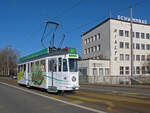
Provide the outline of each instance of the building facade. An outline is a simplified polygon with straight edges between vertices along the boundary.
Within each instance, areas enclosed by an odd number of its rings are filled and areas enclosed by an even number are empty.
[[[108,18],[108,19],[86,32],[82,34],[82,60],[86,59],[105,60],[109,60],[110,62],[110,76],[131,76],[131,51],[130,34],[131,36],[130,29],[131,29],[130,22],[128,21],[121,20],[112,18]],[[139,75],[149,75],[150,71],[150,26],[149,24],[137,23],[133,22],[132,27],[133,25],[133,30],[132,34],[133,38],[133,72],[134,76]]]

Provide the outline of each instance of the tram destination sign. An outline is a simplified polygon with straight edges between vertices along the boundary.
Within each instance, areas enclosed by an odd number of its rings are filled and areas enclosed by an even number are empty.
[[[147,24],[147,20],[139,19],[132,18],[133,22],[145,24]],[[118,15],[117,19],[118,18],[120,20],[130,21],[130,17],[122,16]]]

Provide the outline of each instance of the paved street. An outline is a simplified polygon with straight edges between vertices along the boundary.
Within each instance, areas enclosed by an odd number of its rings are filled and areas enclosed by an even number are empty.
[[[0,113],[92,113],[92,111],[87,110],[77,107],[56,101],[39,96],[38,96],[34,94],[28,93],[21,90],[19,90],[15,88],[10,87],[6,85],[0,84]]]
[[[16,80],[6,79],[4,79],[0,78],[0,82],[6,83],[14,86],[19,88],[21,89],[17,89],[6,85],[0,84],[0,113],[28,113],[26,112],[31,113],[35,112],[40,113],[92,113],[91,109],[96,111],[97,112],[101,112],[103,111],[109,113],[149,113],[150,105],[150,99],[149,88],[126,88],[106,86],[94,85],[81,85],[81,87],[79,91],[78,91],[74,94],[67,93],[63,96],[61,96],[54,94],[49,94],[36,88],[29,89],[23,86],[19,86],[16,82]],[[31,91],[35,93],[49,97],[50,98],[46,98],[33,94],[29,93],[28,91]],[[68,102],[72,104],[74,105],[69,105],[65,103],[69,103]],[[27,91],[28,92],[22,91],[22,90],[22,89]],[[81,107],[76,107],[78,106],[83,106]],[[63,101],[64,102],[59,102],[59,101]],[[57,101],[55,100],[53,99],[57,99]]]

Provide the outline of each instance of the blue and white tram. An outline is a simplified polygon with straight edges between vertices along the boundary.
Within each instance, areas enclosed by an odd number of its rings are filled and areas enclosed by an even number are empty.
[[[79,88],[79,74],[77,69],[77,65],[78,55],[76,54],[76,50],[73,48],[69,48],[67,47],[63,49],[57,49],[47,48],[37,52],[24,57],[20,58],[17,67],[18,65],[18,83],[21,84],[28,86],[26,87],[34,86],[32,87],[37,87],[47,89],[48,92],[55,92],[68,90],[71,91],[78,90]]]

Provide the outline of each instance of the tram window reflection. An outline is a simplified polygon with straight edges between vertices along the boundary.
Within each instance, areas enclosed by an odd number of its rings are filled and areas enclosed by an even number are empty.
[[[46,72],[46,65],[45,60],[41,60],[40,63],[41,68],[42,66],[42,71]]]
[[[58,58],[58,71],[61,72],[62,64],[62,58]]]
[[[68,71],[67,66],[67,59],[63,59],[63,70],[64,72]]]

